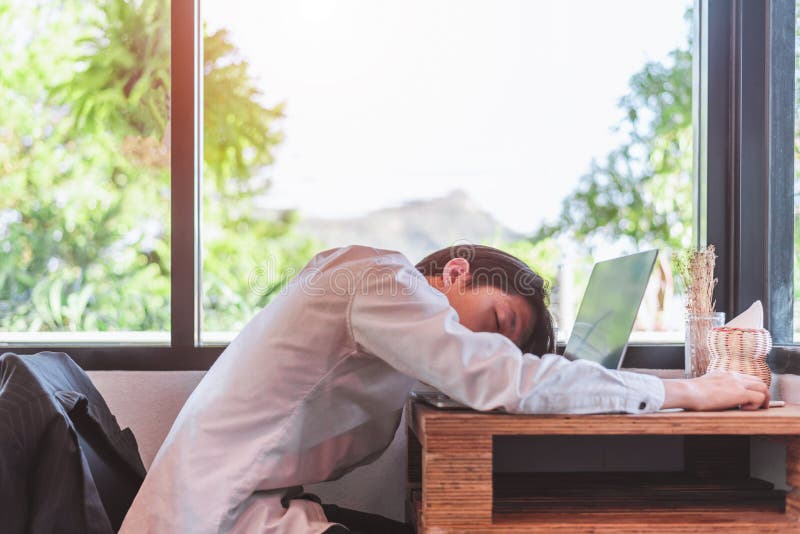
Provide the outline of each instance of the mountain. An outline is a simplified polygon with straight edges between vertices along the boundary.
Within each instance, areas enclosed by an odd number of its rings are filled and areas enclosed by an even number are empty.
[[[394,207],[379,209],[358,217],[341,219],[311,218],[301,220],[296,228],[300,233],[312,235],[327,247],[343,246],[349,244],[360,244],[401,251],[412,261],[416,261],[433,251],[454,244],[467,242],[487,244],[519,240],[524,236],[507,228],[489,213],[478,208],[466,192],[457,190],[443,197],[424,200],[416,200]]]

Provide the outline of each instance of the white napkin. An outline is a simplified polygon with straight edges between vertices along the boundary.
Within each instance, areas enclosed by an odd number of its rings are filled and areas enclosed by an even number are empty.
[[[763,328],[763,307],[760,300],[754,302],[749,308],[726,324],[725,326],[736,328],[759,329]]]

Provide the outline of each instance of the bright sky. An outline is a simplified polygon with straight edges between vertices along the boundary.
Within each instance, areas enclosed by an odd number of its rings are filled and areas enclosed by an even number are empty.
[[[274,185],[264,205],[277,208],[298,208],[303,215],[330,217],[352,216],[413,199],[440,196],[456,188],[468,191],[477,204],[517,231],[533,231],[543,220],[557,216],[561,202],[587,170],[592,157],[601,157],[617,144],[609,130],[622,119],[616,101],[627,92],[628,79],[648,60],[658,60],[687,41],[688,25],[683,19],[688,0],[402,0],[203,0],[203,17],[211,28],[228,27],[262,87],[267,103],[286,101],[285,142],[278,148],[276,164],[269,170]]]

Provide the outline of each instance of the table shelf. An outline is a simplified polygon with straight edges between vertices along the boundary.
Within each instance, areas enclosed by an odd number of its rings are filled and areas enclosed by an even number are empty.
[[[623,512],[630,510],[656,512],[679,508],[683,510],[728,510],[732,507],[768,511],[784,512],[785,492],[774,488],[772,483],[753,478],[730,480],[702,480],[682,472],[635,472],[631,473],[592,472],[580,473],[495,474],[493,478],[493,514],[502,515],[547,513],[574,513],[582,511]]]
[[[592,512],[578,511],[570,513],[558,513],[527,515],[513,514],[507,515],[503,514],[495,515],[493,524],[478,528],[474,525],[453,525],[432,530],[443,533],[486,532],[562,532],[566,533],[587,532],[605,532],[609,533],[634,532],[667,532],[671,533],[684,532],[717,532],[723,528],[726,534],[739,533],[743,534],[762,533],[787,533],[798,532],[797,522],[787,520],[784,513],[772,510],[731,507],[729,509],[656,511],[638,510],[626,512]]]

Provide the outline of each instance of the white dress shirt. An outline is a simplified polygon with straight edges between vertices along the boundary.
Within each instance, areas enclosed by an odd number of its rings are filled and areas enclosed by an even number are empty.
[[[280,501],[291,487],[334,479],[377,458],[393,440],[407,395],[418,379],[478,410],[502,409],[514,413],[550,413],[651,412],[661,408],[665,392],[660,378],[610,370],[588,361],[570,362],[557,355],[534,356],[522,353],[509,339],[498,333],[475,333],[463,327],[446,297],[429,283],[404,256],[397,252],[354,246],[321,252],[249,323],[220,356],[187,401],[162,446],[121,528],[123,534],[160,533],[321,533],[331,526],[317,502],[293,499],[285,509]]]

